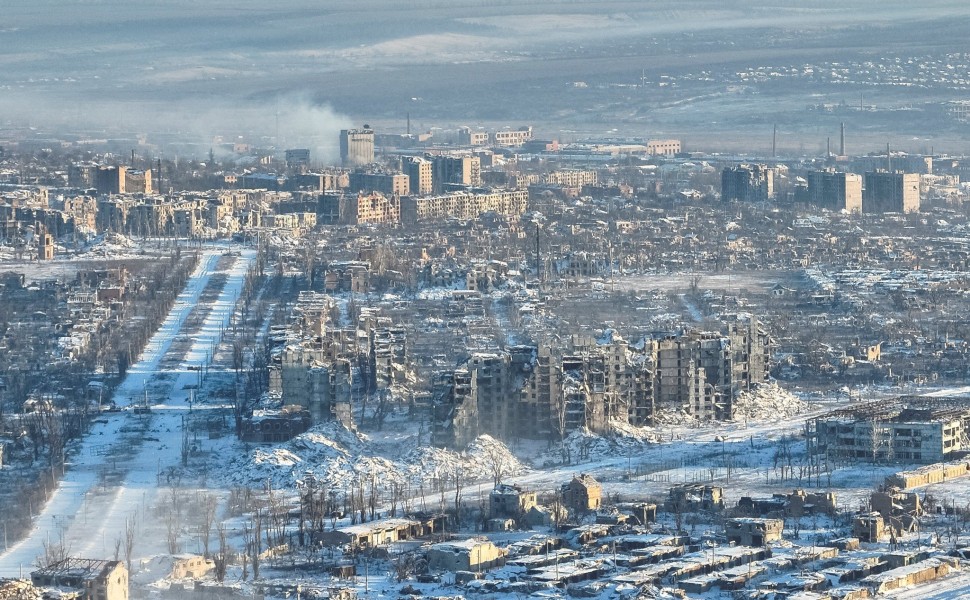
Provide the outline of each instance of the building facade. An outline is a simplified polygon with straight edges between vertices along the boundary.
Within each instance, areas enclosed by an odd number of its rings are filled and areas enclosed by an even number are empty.
[[[433,169],[431,161],[422,157],[412,156],[406,156],[402,158],[402,170],[409,176],[409,194],[421,196],[433,193]]]
[[[886,213],[907,213],[920,212],[920,174],[880,171],[865,173],[864,180],[862,210],[867,213],[877,214]]]
[[[374,156],[375,136],[374,131],[366,125],[361,129],[354,129],[340,130],[340,150],[342,163],[346,166],[361,166],[374,162]]]
[[[775,195],[774,188],[774,170],[763,164],[741,164],[736,166],[725,168],[722,172],[722,200],[726,202],[736,201],[743,202],[764,202],[774,199]]]
[[[812,171],[807,175],[809,201],[812,205],[837,211],[845,211],[853,213],[861,213],[863,204],[862,183],[862,177],[856,173],[837,172],[833,170]]]
[[[968,448],[968,434],[970,430],[970,406],[961,406],[921,399],[900,399],[880,406],[869,405],[863,408],[838,411],[815,418],[806,424],[806,440],[811,453],[837,459],[864,462],[886,462],[935,463],[952,459]]]

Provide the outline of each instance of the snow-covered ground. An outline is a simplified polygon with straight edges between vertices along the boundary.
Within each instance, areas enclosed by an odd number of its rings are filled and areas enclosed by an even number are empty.
[[[124,535],[126,519],[134,519],[138,529],[135,547],[135,556],[149,556],[162,551],[165,539],[157,519],[149,511],[160,495],[160,475],[165,468],[179,464],[181,456],[181,423],[188,410],[189,387],[197,381],[199,367],[211,356],[228,324],[248,270],[255,258],[255,251],[242,250],[224,273],[227,279],[217,298],[211,302],[202,301],[203,291],[212,278],[224,252],[220,249],[205,250],[199,265],[167,317],[117,390],[114,398],[120,407],[142,402],[147,388],[152,411],[147,415],[127,411],[102,418],[69,458],[67,471],[50,500],[35,518],[35,525],[29,536],[0,554],[0,576],[15,576],[28,572],[45,552],[45,546],[62,543],[71,555],[100,557],[113,555],[115,542]],[[192,310],[203,303],[210,309],[201,328],[192,332],[191,348],[176,368],[162,369],[161,365],[175,338],[186,333],[185,323]]]

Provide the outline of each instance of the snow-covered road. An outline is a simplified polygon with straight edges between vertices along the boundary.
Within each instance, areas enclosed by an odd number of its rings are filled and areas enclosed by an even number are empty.
[[[147,390],[152,409],[148,415],[128,411],[112,414],[97,423],[68,460],[67,471],[51,498],[34,520],[34,527],[28,537],[14,544],[0,555],[0,578],[29,573],[48,546],[61,544],[70,555],[94,558],[114,557],[116,542],[124,536],[126,519],[135,519],[137,533],[133,551],[136,557],[161,552],[166,544],[165,536],[159,533],[160,522],[151,511],[160,494],[160,473],[165,467],[178,465],[181,459],[182,419],[188,412],[189,388],[197,382],[200,367],[211,358],[229,323],[247,273],[257,254],[252,250],[240,251],[223,271],[216,271],[224,257],[222,249],[205,250],[200,263],[165,320],[115,393],[114,400],[120,407],[142,402]],[[162,368],[163,360],[172,348],[173,343],[180,335],[191,335],[191,347],[176,367]],[[215,299],[206,300],[203,292],[218,272],[227,278]],[[185,321],[196,307],[208,311],[200,329],[189,331]]]

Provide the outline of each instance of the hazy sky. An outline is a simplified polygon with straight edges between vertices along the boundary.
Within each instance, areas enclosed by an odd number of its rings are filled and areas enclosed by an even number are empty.
[[[403,117],[413,103],[444,93],[460,116],[462,89],[478,100],[498,83],[524,84],[556,76],[579,79],[608,70],[615,55],[624,57],[622,67],[685,59],[658,55],[650,44],[664,37],[683,41],[685,35],[736,35],[740,31],[760,32],[737,42],[764,51],[768,61],[774,51],[759,44],[763,32],[790,32],[784,50],[817,44],[852,45],[862,32],[892,31],[893,35],[867,37],[888,50],[907,45],[961,47],[965,43],[958,31],[970,31],[970,4],[963,0],[915,2],[898,0],[808,1],[649,1],[389,0],[257,2],[252,0],[4,0],[0,24],[0,120],[37,124],[60,123],[69,128],[120,128],[171,131],[207,137],[245,121],[250,128],[294,140],[330,135],[331,130],[372,118]],[[700,46],[697,62],[719,60]],[[514,105],[493,116],[516,119]]]

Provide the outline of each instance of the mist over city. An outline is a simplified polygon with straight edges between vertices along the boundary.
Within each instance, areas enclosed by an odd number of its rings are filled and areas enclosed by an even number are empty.
[[[228,1],[6,0],[0,14],[0,600],[475,598],[748,599],[970,598],[970,45],[970,4],[956,1],[812,1],[434,0]]]

